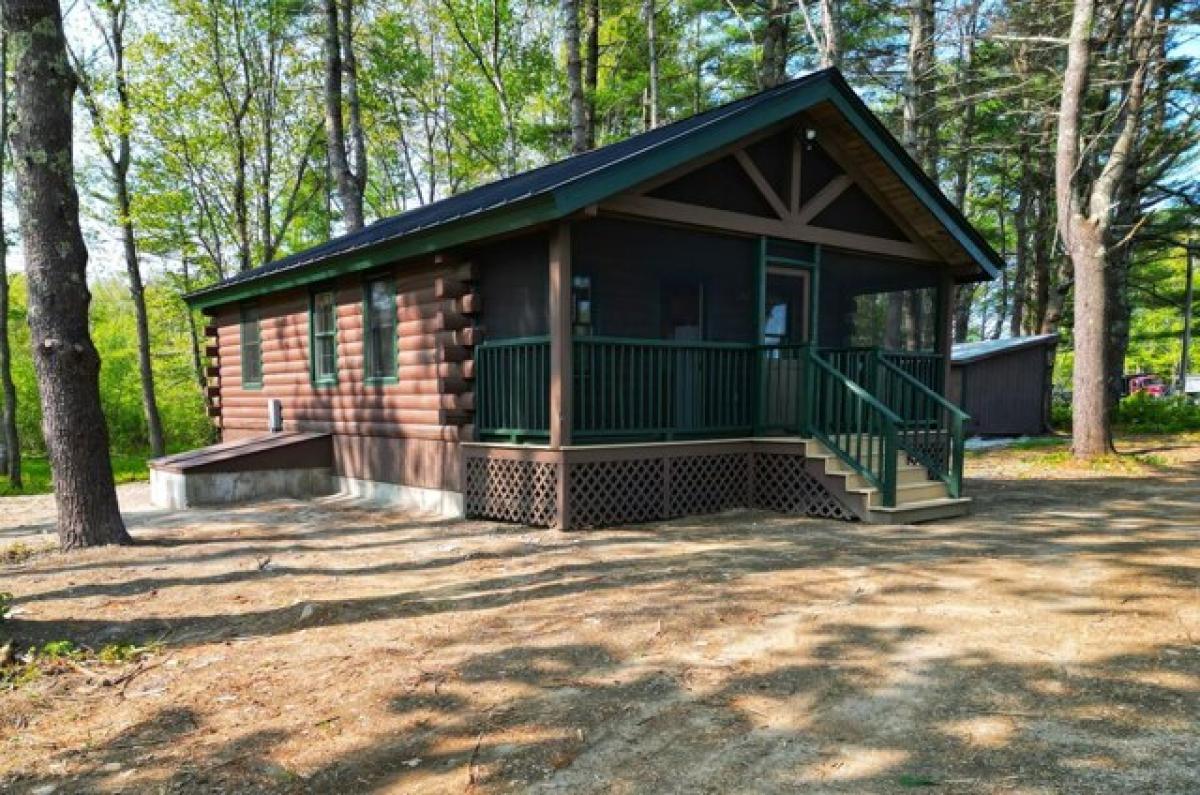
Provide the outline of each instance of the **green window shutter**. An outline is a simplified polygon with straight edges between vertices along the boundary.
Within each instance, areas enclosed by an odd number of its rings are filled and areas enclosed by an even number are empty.
[[[336,293],[332,291],[321,291],[313,294],[311,298],[309,323],[310,331],[310,370],[312,383],[318,386],[336,384],[338,379],[337,370],[337,327],[336,323],[337,313]]]
[[[365,337],[364,364],[364,379],[369,383],[394,383],[397,377],[397,312],[394,282],[389,277],[367,281],[364,286],[364,333]]]
[[[258,307],[251,305],[241,307],[241,322],[240,327],[242,389],[262,389],[263,375],[260,318]]]

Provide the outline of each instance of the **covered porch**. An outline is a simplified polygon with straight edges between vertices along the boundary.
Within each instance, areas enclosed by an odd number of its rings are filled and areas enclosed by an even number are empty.
[[[472,460],[487,456],[510,462],[546,463],[545,478],[568,477],[572,461],[606,463],[610,475],[635,460],[667,468],[684,453],[707,456],[710,469],[756,472],[755,451],[770,441],[771,457],[795,455],[805,481],[777,484],[783,491],[874,491],[855,514],[865,519],[871,508],[893,508],[926,479],[940,484],[950,499],[961,497],[962,414],[942,397],[948,365],[950,278],[937,268],[802,243],[732,237],[603,218],[558,228],[550,245],[546,333],[491,339],[475,349],[477,445],[468,445],[467,490],[470,497]],[[570,484],[551,490],[570,495]],[[656,476],[668,490],[670,475]],[[632,481],[614,489],[629,493]],[[563,503],[557,518],[572,509]],[[671,514],[666,508],[647,519]]]

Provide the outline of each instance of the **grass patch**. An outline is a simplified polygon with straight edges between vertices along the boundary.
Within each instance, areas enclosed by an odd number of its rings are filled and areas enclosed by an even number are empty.
[[[9,565],[22,563],[40,554],[52,551],[58,548],[56,544],[49,544],[37,546],[33,546],[22,541],[17,541],[0,549],[0,564]]]
[[[44,457],[24,457],[22,461],[22,488],[14,489],[6,479],[0,478],[0,497],[51,493],[53,491],[51,474],[48,459]],[[115,480],[117,484],[149,480],[147,457],[144,453],[119,453],[115,452],[110,455]]]
[[[0,688],[15,689],[30,684],[48,676],[72,672],[81,672],[87,674],[98,674],[97,669],[110,668],[137,663],[163,650],[162,644],[158,641],[142,644],[122,641],[108,644],[97,650],[84,646],[80,646],[66,639],[44,643],[41,647],[32,647],[18,657],[11,654],[11,645],[6,647],[7,658],[0,658]],[[104,674],[102,684],[112,684],[115,680]]]

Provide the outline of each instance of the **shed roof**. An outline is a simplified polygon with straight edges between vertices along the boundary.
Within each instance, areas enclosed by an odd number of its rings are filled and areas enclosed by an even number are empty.
[[[1022,336],[991,340],[953,344],[951,358],[953,364],[964,364],[1037,346],[1057,343],[1059,338],[1056,333],[1038,335]]]
[[[857,96],[837,69],[821,70],[696,115],[560,161],[511,176],[374,223],[362,229],[236,275],[186,296],[193,307],[206,308],[367,268],[408,257],[422,255],[561,218],[825,101],[833,104],[958,243],[978,269],[977,278],[992,278],[1002,266],[1001,259]]]

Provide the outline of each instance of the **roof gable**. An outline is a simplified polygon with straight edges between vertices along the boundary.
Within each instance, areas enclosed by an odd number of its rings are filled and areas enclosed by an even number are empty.
[[[455,246],[562,218],[751,135],[821,103],[835,105],[927,210],[935,216],[986,279],[1001,265],[997,255],[923,173],[850,88],[837,69],[816,72],[700,114],[567,159],[509,177],[375,223],[363,229],[234,276],[214,286],[191,293],[187,298],[194,307],[207,308],[344,274],[361,271],[401,259],[430,254]]]

